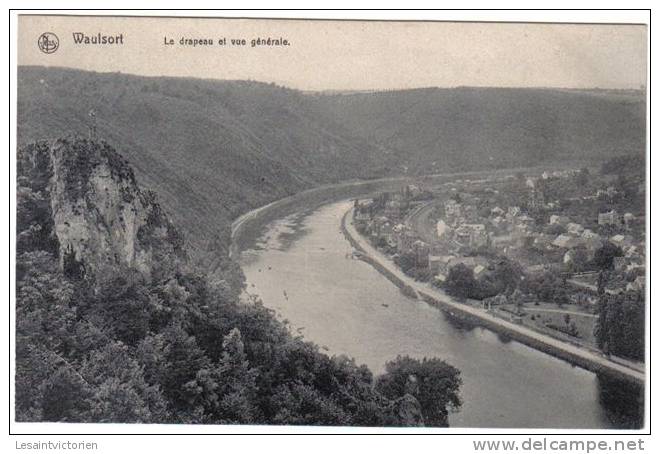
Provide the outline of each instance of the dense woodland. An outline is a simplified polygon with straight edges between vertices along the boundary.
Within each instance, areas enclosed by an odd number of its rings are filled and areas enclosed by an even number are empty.
[[[352,425],[448,425],[448,412],[460,406],[460,373],[440,359],[393,358],[384,375],[377,377],[347,357],[328,357],[313,344],[295,336],[259,302],[239,299],[245,281],[236,263],[227,258],[230,222],[245,211],[310,187],[344,180],[586,161],[621,154],[643,154],[645,108],[643,92],[522,89],[431,89],[349,94],[307,93],[258,82],[138,77],[116,73],[102,74],[57,68],[23,67],[18,69],[18,160],[16,348],[16,419],[26,421],[241,423]],[[182,268],[166,270],[149,279],[119,264],[109,273],[98,274],[61,248],[55,230],[50,192],[54,177],[47,144],[63,136],[88,135],[91,109],[95,112],[97,133],[123,153],[116,165],[155,193],[152,203],[162,207],[176,225],[167,248],[186,248],[191,261]],[[70,162],[72,198],[85,196],[85,152]],[[611,351],[625,353],[610,340],[622,334],[603,325],[601,337]],[[618,306],[603,303],[604,321],[620,317]],[[639,313],[622,316],[632,321]]]
[[[616,155],[644,155],[645,93],[636,91],[469,88],[442,89],[436,88],[382,92],[333,94],[307,93],[265,83],[135,76],[118,73],[97,73],[59,68],[25,67],[18,68],[17,136],[21,145],[74,133],[86,136],[91,108],[96,112],[98,133],[120,149],[136,171],[142,184],[155,191],[177,225],[185,232],[190,254],[197,258],[213,257],[210,244],[221,245],[215,238],[226,234],[218,230],[246,211],[307,188],[333,182],[380,177],[560,164],[578,161],[591,164]]]
[[[291,334],[260,302],[239,300],[243,280],[238,268],[227,267],[225,285],[214,285],[205,275],[187,267],[149,279],[129,268],[118,266],[110,273],[96,275],[80,260],[60,250],[51,209],[51,193],[54,176],[47,143],[22,147],[18,155],[16,350],[16,420],[21,421],[196,423],[226,423],[386,426],[417,425],[448,426],[448,412],[461,406],[459,371],[442,360],[399,357],[387,364],[385,375],[376,377],[365,367],[344,356],[330,357],[320,352],[317,346]],[[73,166],[67,174],[85,179],[86,147],[97,146],[87,140],[73,142],[77,154],[64,164]],[[122,181],[133,179],[132,171],[122,159],[112,159]],[[71,182],[71,198],[85,197],[86,181]]]

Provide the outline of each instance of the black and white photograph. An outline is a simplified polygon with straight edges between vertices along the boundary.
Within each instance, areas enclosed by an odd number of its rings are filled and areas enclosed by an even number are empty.
[[[157,427],[231,427],[357,430],[479,430],[649,431],[649,165],[648,114],[649,24],[645,22],[324,19],[275,17],[267,18],[76,13],[36,14],[26,10],[17,14],[15,72],[15,139],[9,150],[13,174],[11,339],[11,431],[96,426],[118,433]]]

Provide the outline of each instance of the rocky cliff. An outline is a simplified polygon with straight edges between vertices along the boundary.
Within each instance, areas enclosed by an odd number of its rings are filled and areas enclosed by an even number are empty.
[[[102,278],[113,270],[122,269],[134,270],[148,279],[156,280],[177,271],[185,261],[183,239],[163,212],[153,193],[139,188],[132,170],[124,158],[106,143],[77,138],[73,139],[59,139],[50,144],[35,149],[46,155],[41,161],[48,164],[50,178],[47,189],[53,223],[53,231],[58,243],[60,264],[63,268],[74,267],[76,272]]]

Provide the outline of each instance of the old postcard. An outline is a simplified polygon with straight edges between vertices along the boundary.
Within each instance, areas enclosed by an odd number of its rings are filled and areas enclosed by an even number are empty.
[[[34,422],[208,425],[551,429],[643,429],[646,423],[647,323],[647,26],[643,23],[554,23],[138,17],[22,14],[17,18],[16,147],[11,151],[16,173],[13,417],[15,427]]]

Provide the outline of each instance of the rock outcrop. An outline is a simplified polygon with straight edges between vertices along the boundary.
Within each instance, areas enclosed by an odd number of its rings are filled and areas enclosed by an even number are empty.
[[[67,261],[75,263],[84,274],[104,278],[109,271],[123,268],[136,271],[146,278],[156,280],[162,275],[170,275],[185,262],[183,239],[162,211],[153,194],[138,187],[133,171],[125,159],[106,143],[80,139],[60,139],[48,146],[52,175],[49,187],[50,200],[55,234],[59,243],[60,266],[67,267]]]

